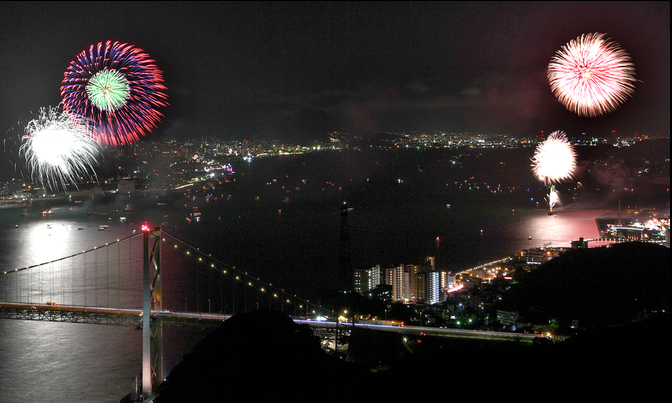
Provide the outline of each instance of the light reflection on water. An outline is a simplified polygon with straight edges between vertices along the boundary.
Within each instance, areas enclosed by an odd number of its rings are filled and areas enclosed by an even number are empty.
[[[130,377],[141,372],[141,334],[131,327],[101,326],[78,324],[0,320],[0,401],[115,402],[130,391]],[[519,210],[514,213],[494,209],[485,217],[462,210],[458,203],[447,216],[446,220],[435,220],[442,237],[436,250],[445,263],[451,258],[456,261],[471,262],[486,249],[491,253],[480,260],[525,248],[547,245],[568,246],[571,240],[598,236],[594,218],[604,214],[608,210],[585,210],[559,209],[556,215],[550,216],[543,210]],[[18,228],[14,229],[12,223],[19,220],[15,209],[10,219],[6,211],[0,213],[2,247],[15,252],[2,255],[2,264],[23,267],[75,254],[133,234],[138,225],[133,216],[125,223],[109,219],[108,215],[85,216],[87,207],[70,210],[63,206],[51,216],[22,217]],[[367,223],[373,222],[385,228],[383,217],[361,217],[362,212],[352,212],[354,253],[364,253],[375,259],[393,251],[389,247],[408,242],[408,249],[417,238],[401,232],[387,237],[380,245],[374,236],[365,241]],[[109,299],[122,301],[121,296],[96,293],[86,286],[96,283],[97,270],[91,270],[87,278],[75,280],[77,291],[54,296],[34,286],[25,298],[40,301],[50,298],[77,305],[111,305]],[[166,334],[166,374],[187,353],[204,334],[181,329],[167,329]],[[112,278],[122,289],[140,283],[140,273],[131,267],[138,267],[141,251],[132,252],[128,255],[136,255],[120,265],[120,275]],[[45,269],[38,283],[47,288],[50,283],[64,282],[57,263],[53,267]],[[94,254],[78,263],[96,269]],[[426,237],[433,235],[433,227],[425,222]],[[24,277],[21,284],[36,284],[35,278]],[[442,229],[450,225],[464,230],[452,231]],[[100,224],[110,225],[104,232],[97,229]],[[120,243],[116,252],[125,251],[126,244]],[[131,303],[139,306],[140,294]],[[111,249],[114,263],[114,245]],[[97,209],[103,212],[106,205]],[[129,284],[121,284],[124,278]]]
[[[137,226],[129,223],[121,223],[118,218],[118,214],[114,216],[109,213],[88,216],[86,208],[79,206],[71,209],[66,205],[52,208],[53,214],[45,216],[41,215],[42,208],[38,206],[26,209],[29,215],[21,215],[19,209],[0,210],[0,247],[12,252],[0,255],[0,268],[20,268],[42,263],[72,255],[132,235]],[[107,229],[100,231],[100,225],[108,225]],[[108,206],[105,205],[97,209],[102,210]],[[84,205],[89,206],[92,202]]]
[[[1,319],[0,324],[0,401],[4,403],[24,402],[115,403],[131,391],[131,376],[142,373],[142,338],[141,331],[129,326],[79,324]],[[164,357],[166,368],[173,368],[206,333],[194,330],[167,328],[164,332],[165,343],[171,347],[165,351]]]
[[[298,203],[282,204],[283,214],[266,214],[259,208],[236,202],[235,196],[231,201],[212,201],[204,210],[203,222],[186,225],[184,219],[193,206],[175,202],[168,210],[138,208],[137,199],[113,198],[52,207],[53,215],[41,216],[42,207],[29,209],[33,215],[21,216],[18,209],[0,211],[0,270],[21,268],[76,254],[129,236],[140,229],[140,222],[150,216],[157,223],[169,213],[170,230],[191,236],[195,245],[207,242],[209,247],[224,245],[226,262],[241,267],[253,265],[261,270],[267,268],[271,273],[282,272],[283,279],[306,283],[328,279],[331,264],[337,261],[339,210],[319,215],[320,208]],[[523,249],[547,245],[568,246],[571,239],[598,237],[595,218],[616,211],[556,208],[557,215],[548,216],[545,209],[515,209],[486,207],[450,200],[452,208],[446,209],[445,200],[434,203],[397,199],[389,203],[369,203],[363,196],[350,215],[354,267],[369,263],[413,263],[422,256],[437,255],[437,267],[458,270],[499,258]],[[63,323],[0,320],[0,402],[26,401],[115,402],[130,391],[130,377],[141,370],[141,334],[131,327],[101,326]],[[75,305],[109,305],[118,300],[118,307],[139,307],[139,294],[130,298],[128,291],[140,284],[139,262],[142,252],[123,243],[106,249],[113,257],[93,253],[79,257],[78,265],[91,269],[85,277],[73,279],[71,291],[53,292],[52,284],[68,283],[67,270],[56,263],[46,268],[38,279],[25,275],[13,285],[22,300],[33,301],[57,300]],[[189,330],[165,329],[166,374],[203,335]],[[124,295],[99,293],[91,285],[106,282],[125,290]],[[103,260],[119,266],[105,274],[96,269]],[[123,212],[125,204],[132,204],[133,211]],[[297,256],[310,258],[303,264]],[[87,215],[92,208],[99,214]],[[109,226],[100,232],[100,224]],[[315,274],[303,268],[314,268]]]

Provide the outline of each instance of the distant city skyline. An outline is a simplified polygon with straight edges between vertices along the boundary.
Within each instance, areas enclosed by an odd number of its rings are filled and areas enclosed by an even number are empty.
[[[430,130],[490,132],[524,135],[563,129],[570,136],[584,132],[598,136],[611,132],[669,135],[669,2],[564,2],[330,3],[112,3],[1,2],[0,15],[2,58],[0,65],[0,125],[6,138],[18,120],[26,120],[41,107],[58,104],[64,71],[79,52],[106,39],[129,43],[145,50],[164,73],[170,105],[160,111],[166,116],[147,138],[217,135],[227,138],[305,139],[340,130],[363,134],[388,131]],[[582,118],[567,110],[553,96],[546,77],[547,66],[554,53],[570,40],[586,32],[604,32],[632,55],[638,80],[633,98],[615,111],[598,118]]]

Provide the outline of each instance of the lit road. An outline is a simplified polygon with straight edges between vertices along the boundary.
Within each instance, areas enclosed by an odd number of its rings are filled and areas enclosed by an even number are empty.
[[[488,331],[459,329],[416,326],[407,326],[361,323],[355,322],[355,327],[379,331],[393,332],[405,334],[466,338],[476,338],[494,340],[532,340],[543,336],[539,334],[527,334],[510,332]],[[335,328],[337,322],[294,319],[296,323],[306,324],[313,327],[320,327]],[[352,322],[341,322],[338,329],[343,329],[352,328]],[[554,340],[564,340],[564,337],[553,337]]]
[[[476,338],[492,340],[531,340],[544,336],[537,334],[527,334],[508,332],[457,329],[417,326],[405,326],[355,322],[354,327],[377,331],[394,332],[404,334],[467,338]],[[33,313],[37,316],[48,314],[51,319],[55,315],[71,313],[124,316],[142,318],[142,309],[127,309],[40,304],[6,303],[0,302],[0,311],[13,310]],[[164,319],[189,320],[212,322],[226,321],[232,314],[186,312],[156,311],[152,310],[152,316]],[[293,318],[295,323],[307,325],[318,328],[336,328],[337,324],[333,321],[322,321],[297,318]],[[345,330],[353,327],[353,322],[340,322],[337,328]],[[554,340],[563,340],[563,337],[553,337]],[[47,320],[54,320],[47,318],[43,318]]]

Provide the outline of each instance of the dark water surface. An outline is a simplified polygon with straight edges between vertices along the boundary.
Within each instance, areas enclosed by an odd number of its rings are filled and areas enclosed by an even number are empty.
[[[437,256],[437,268],[456,271],[500,258],[525,248],[547,245],[568,246],[571,240],[599,236],[594,218],[610,213],[615,215],[615,209],[574,209],[569,203],[552,216],[535,204],[542,196],[519,186],[511,192],[501,190],[513,185],[504,183],[495,194],[498,183],[473,180],[462,170],[445,168],[435,160],[399,159],[393,155],[345,155],[336,153],[255,160],[249,165],[234,166],[236,180],[191,194],[112,196],[75,203],[67,200],[39,203],[23,208],[0,210],[0,270],[12,270],[68,256],[133,235],[142,222],[163,223],[165,230],[232,266],[307,297],[331,285],[337,268],[342,203],[347,200],[353,263],[355,267],[371,264],[417,263],[423,256]],[[130,391],[130,377],[141,372],[141,332],[131,327],[79,324],[0,320],[0,402],[116,402]],[[165,338],[166,374],[204,334],[182,329],[167,329]],[[86,298],[86,303],[109,304],[109,294],[66,294],[52,291],[51,298]],[[127,272],[129,281],[140,277],[132,257],[118,269]],[[99,284],[104,275],[97,262],[89,262]],[[42,282],[48,287],[47,278],[56,283],[68,281],[46,273]],[[45,290],[30,295],[44,299]],[[51,209],[52,215],[42,216],[41,211]],[[193,212],[201,213],[198,222]],[[125,250],[109,249],[120,254]]]

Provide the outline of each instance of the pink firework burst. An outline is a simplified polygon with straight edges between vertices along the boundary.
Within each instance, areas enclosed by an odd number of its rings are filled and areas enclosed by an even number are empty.
[[[581,116],[599,116],[614,110],[626,101],[634,93],[635,73],[634,65],[629,55],[617,43],[604,38],[605,34],[599,33],[591,33],[582,35],[564,46],[554,55],[549,65],[547,74],[552,91],[559,101],[569,110]]]

